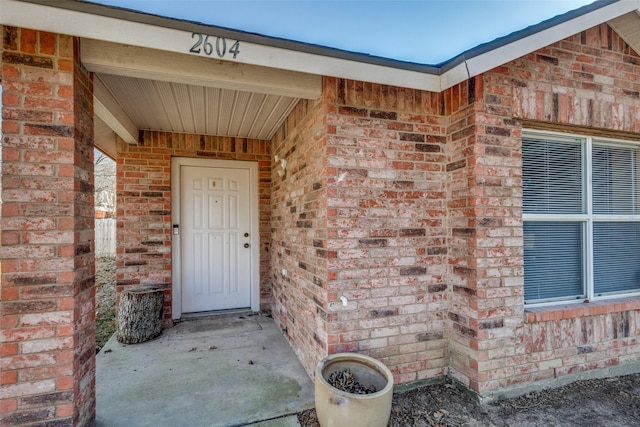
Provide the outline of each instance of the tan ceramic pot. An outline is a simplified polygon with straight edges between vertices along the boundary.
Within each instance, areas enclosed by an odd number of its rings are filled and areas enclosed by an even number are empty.
[[[315,404],[319,423],[323,427],[386,427],[390,416],[393,390],[393,377],[390,371],[384,364],[373,358],[355,353],[338,353],[325,358],[317,365],[315,373]],[[333,372],[345,370],[345,368],[349,368],[358,382],[365,387],[370,388],[372,384],[378,392],[370,394],[353,394],[339,390],[330,385],[327,381]]]

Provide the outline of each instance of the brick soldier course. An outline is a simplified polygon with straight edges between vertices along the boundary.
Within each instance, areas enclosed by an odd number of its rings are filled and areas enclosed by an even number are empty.
[[[523,129],[640,140],[640,56],[605,22],[527,54],[437,93],[325,75],[320,99],[300,101],[270,141],[144,130],[137,146],[118,141],[117,176],[118,241],[117,290],[149,283],[165,289],[165,320],[171,322],[171,156],[255,161],[259,166],[260,266],[260,308],[271,312],[309,374],[322,357],[339,352],[360,352],[380,359],[392,370],[397,384],[451,376],[482,397],[540,381],[603,368],[637,364],[640,359],[640,298],[630,297],[579,304],[524,308],[522,140]],[[89,425],[95,412],[94,384],[93,137],[92,75],[79,63],[79,38],[4,25],[2,64],[2,385],[0,426],[46,423],[50,425]],[[273,161],[275,155],[288,161],[284,176]]]

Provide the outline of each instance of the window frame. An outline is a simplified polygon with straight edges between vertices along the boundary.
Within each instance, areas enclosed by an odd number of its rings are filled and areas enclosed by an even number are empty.
[[[540,139],[551,142],[566,143],[570,139],[575,139],[581,147],[582,157],[581,174],[583,198],[583,213],[524,213],[524,190],[523,194],[523,227],[525,222],[550,222],[554,221],[577,222],[582,223],[583,241],[582,249],[583,277],[583,287],[584,297],[580,296],[575,298],[565,297],[525,302],[525,307],[535,307],[603,300],[616,298],[640,296],[640,289],[636,292],[622,292],[596,296],[594,281],[594,240],[593,223],[598,222],[640,222],[640,208],[636,214],[627,215],[599,214],[593,214],[593,160],[592,156],[594,143],[601,146],[606,146],[636,149],[640,150],[640,141],[623,140],[583,134],[523,129],[522,134],[522,142],[527,138]],[[523,166],[523,181],[524,179],[524,163]],[[635,174],[640,172],[636,169]]]

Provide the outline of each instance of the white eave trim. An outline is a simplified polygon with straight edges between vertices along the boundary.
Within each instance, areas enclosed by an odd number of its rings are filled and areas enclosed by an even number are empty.
[[[189,52],[195,41],[191,32],[141,23],[15,0],[0,0],[0,24],[36,29],[115,43],[125,44],[197,56],[201,56]],[[413,71],[302,52],[281,48],[240,41],[240,52],[234,60],[228,55],[222,59],[227,61],[301,72],[311,74],[338,77],[433,91],[440,91],[439,76]],[[211,28],[210,38],[214,43],[216,38],[215,29]],[[228,48],[236,40],[227,39]],[[219,59],[214,52],[211,58]]]
[[[640,7],[640,0],[623,0],[594,10],[562,23],[499,47],[477,56],[466,60],[467,67],[470,77],[476,76],[527,54],[538,50],[571,36],[637,9]]]
[[[596,9],[527,36],[502,44],[496,42],[494,47],[489,44],[485,52],[464,59],[464,53],[459,63],[441,74],[403,68],[360,61],[248,42],[240,40],[240,52],[234,59],[227,55],[223,60],[233,63],[241,63],[326,76],[351,79],[436,92],[444,90],[454,85],[570,36],[640,8],[640,0],[622,0]],[[81,37],[190,55],[198,55],[188,52],[194,43],[191,32],[183,30],[159,26],[15,0],[0,0],[0,24],[37,29]],[[210,39],[215,40],[215,28],[211,28]],[[229,45],[236,40],[227,39]],[[474,54],[474,48],[468,54]]]
[[[122,76],[138,77],[146,79],[260,93],[294,98],[317,99],[322,95],[322,76],[310,74],[244,64],[192,55],[187,55],[128,45],[117,44],[85,38],[81,44],[81,57],[83,65],[90,71]]]

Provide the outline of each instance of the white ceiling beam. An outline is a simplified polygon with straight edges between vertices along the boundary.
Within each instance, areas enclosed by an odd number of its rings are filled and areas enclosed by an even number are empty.
[[[201,86],[307,99],[318,99],[322,93],[322,76],[218,60],[209,58],[163,51],[152,49],[88,39],[83,39],[81,43],[81,60],[87,69],[93,72]]]
[[[108,156],[114,160],[117,158],[116,133],[98,117],[94,115],[94,146]]]
[[[113,97],[104,85],[99,78],[94,78],[94,113],[117,134],[125,141],[130,144],[137,144],[138,140],[139,130],[119,104]]]

